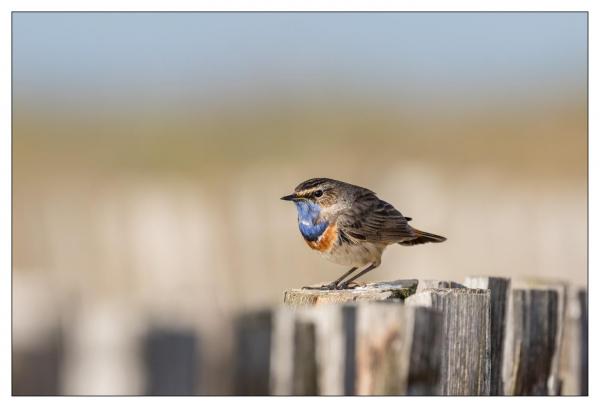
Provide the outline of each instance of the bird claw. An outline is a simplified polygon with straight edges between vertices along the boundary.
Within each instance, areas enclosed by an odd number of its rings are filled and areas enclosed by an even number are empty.
[[[302,289],[315,290],[333,290],[337,289],[336,285],[333,283],[329,283],[331,284],[326,284],[319,286],[312,287],[310,286],[306,286],[302,287]]]
[[[333,282],[329,284],[325,284],[320,286],[305,286],[301,288],[304,290],[338,290],[353,289],[362,285],[354,281],[349,282],[337,283]]]
[[[356,282],[352,281],[350,282],[345,282],[340,284],[336,286],[336,289],[341,290],[349,289],[353,289],[361,285]]]

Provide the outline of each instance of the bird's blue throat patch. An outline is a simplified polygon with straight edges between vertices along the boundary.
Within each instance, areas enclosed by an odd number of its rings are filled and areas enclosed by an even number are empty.
[[[295,201],[298,213],[298,221],[300,232],[305,239],[309,241],[317,241],[327,228],[329,224],[327,221],[323,221],[317,224],[317,220],[321,210],[320,206],[314,203],[304,200]]]

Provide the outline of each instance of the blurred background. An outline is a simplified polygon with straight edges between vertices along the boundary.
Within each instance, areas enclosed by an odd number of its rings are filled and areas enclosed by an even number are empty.
[[[310,177],[332,177],[367,187],[413,219],[412,226],[449,237],[445,244],[388,248],[382,266],[368,275],[368,280],[411,278],[446,278],[460,281],[470,274],[559,279],[586,286],[587,268],[587,14],[577,13],[13,13],[13,394],[229,394],[235,392],[233,318],[240,312],[281,304],[284,289],[333,280],[345,270],[320,258],[300,239],[294,206],[278,199]]]

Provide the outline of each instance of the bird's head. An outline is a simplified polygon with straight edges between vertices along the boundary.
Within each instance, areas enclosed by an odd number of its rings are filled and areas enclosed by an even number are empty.
[[[294,202],[297,208],[300,220],[312,220],[314,223],[318,218],[323,219],[330,220],[336,216],[338,212],[345,208],[349,205],[354,186],[340,181],[326,178],[313,178],[299,184],[294,190],[292,194],[283,197],[280,199]]]
[[[334,203],[338,195],[336,191],[336,184],[334,180],[321,178],[311,179],[299,184],[294,190],[292,194],[282,197],[281,200],[293,201],[297,205],[300,203],[305,202],[321,206],[329,206]]]

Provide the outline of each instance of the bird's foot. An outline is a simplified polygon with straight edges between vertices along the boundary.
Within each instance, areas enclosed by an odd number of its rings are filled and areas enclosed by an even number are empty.
[[[341,283],[336,286],[336,289],[340,290],[349,289],[353,289],[362,285],[354,281],[349,281],[351,282],[345,282]]]
[[[334,290],[337,288],[335,283],[333,281],[332,283],[319,286],[306,286],[302,287],[302,289],[315,290]]]

